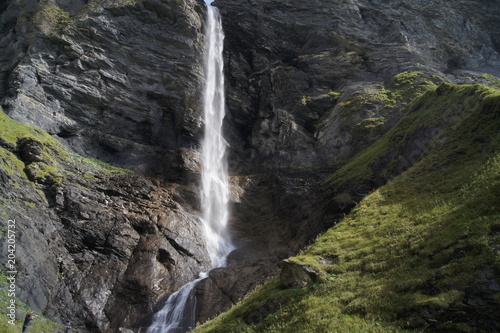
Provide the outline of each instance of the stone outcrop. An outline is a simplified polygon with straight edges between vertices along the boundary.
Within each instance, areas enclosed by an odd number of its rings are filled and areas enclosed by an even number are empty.
[[[302,288],[308,286],[317,282],[320,280],[318,272],[312,267],[307,266],[302,264],[291,261],[287,259],[281,262],[280,278],[284,286],[288,288]]]

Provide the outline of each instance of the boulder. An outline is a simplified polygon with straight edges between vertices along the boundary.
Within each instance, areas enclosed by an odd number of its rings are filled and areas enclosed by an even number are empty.
[[[302,288],[313,284],[319,281],[319,275],[318,271],[314,268],[303,264],[292,261],[287,259],[282,261],[281,263],[280,278],[283,284],[287,288]]]

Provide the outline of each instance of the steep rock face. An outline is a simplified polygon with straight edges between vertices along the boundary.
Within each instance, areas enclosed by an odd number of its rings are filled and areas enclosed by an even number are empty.
[[[192,147],[196,147],[202,124],[199,105],[203,66],[202,61],[204,8],[195,1],[168,2],[155,0],[135,1],[66,1],[8,1],[2,14],[1,41],[6,51],[0,57],[2,86],[0,94],[5,111],[14,119],[35,125],[64,141],[77,152],[138,170],[169,175],[185,167],[182,162],[184,155],[180,154],[182,148],[189,152]]]
[[[3,5],[1,37],[6,52],[0,55],[2,103],[10,117],[43,129],[72,150],[147,174],[160,175],[162,180],[150,180],[136,174],[86,176],[92,167],[59,161],[58,150],[49,143],[22,133],[10,141],[0,140],[10,158],[3,160],[2,169],[7,170],[10,164],[19,163],[19,169],[15,174],[4,173],[2,214],[15,220],[22,235],[19,239],[19,297],[31,307],[60,322],[70,319],[82,329],[98,332],[116,331],[121,327],[139,327],[147,324],[151,314],[161,306],[164,298],[208,267],[198,220],[197,176],[199,157],[197,152],[202,126],[200,94],[203,40],[202,29],[203,10],[199,3],[187,1],[117,1],[101,2],[67,1],[20,2],[10,1]],[[226,309],[254,287],[276,273],[279,261],[293,254],[320,230],[321,218],[308,212],[313,208],[310,197],[321,180],[317,175],[284,173],[279,175],[248,175],[232,178],[233,215],[232,220],[234,240],[239,249],[230,255],[228,268],[214,271],[197,289],[199,299],[198,320],[205,320]],[[179,182],[175,183],[164,182],[165,178]]]
[[[332,125],[328,118],[339,102],[339,96],[352,93],[362,87],[385,82],[395,75],[404,71],[421,71],[431,74],[439,74],[455,80],[478,76],[470,71],[498,73],[498,23],[500,19],[498,4],[493,1],[386,1],[382,3],[367,0],[311,1],[275,1],[219,0],[214,3],[221,9],[226,33],[226,52],[227,74],[230,83],[228,103],[231,114],[230,122],[239,131],[232,147],[236,156],[246,156],[256,162],[250,165],[256,168],[263,165],[272,168],[311,166],[348,158],[367,145],[356,146],[357,137],[351,132],[334,131],[322,136],[321,128]],[[366,109],[362,118],[368,119],[382,116],[375,110]],[[367,143],[373,142],[379,136],[367,134]]]
[[[75,151],[149,174],[161,174],[163,178],[175,178],[198,169],[197,147],[202,124],[199,105],[202,70],[203,29],[204,7],[197,1],[27,1],[4,1],[0,7],[2,17],[0,33],[3,52],[0,56],[0,97],[7,113],[13,118],[39,127]],[[65,150],[21,132],[6,140],[7,133],[2,128],[2,186],[1,217],[16,220],[18,229],[18,297],[34,309],[60,322],[70,319],[83,330],[102,332],[133,325],[145,316],[152,313],[157,302],[195,277],[199,271],[208,269],[208,261],[198,220],[197,176],[180,179],[188,185],[167,184],[160,180],[151,181],[139,175],[109,175],[105,173],[88,178],[93,169],[72,156],[60,162],[58,150]],[[9,120],[5,128],[19,126]]]
[[[206,252],[200,223],[194,216],[198,213],[192,187],[168,185],[120,170],[110,169],[66,151],[63,146],[47,135],[8,119],[1,113],[0,125],[5,136],[0,142],[0,178],[2,182],[0,201],[2,219],[14,220],[16,227],[16,270],[17,296],[33,309],[61,323],[69,319],[79,326],[79,330],[99,332],[114,331],[123,326],[131,326],[143,317],[151,313],[157,300],[171,293],[197,276],[198,272],[210,266],[210,260]],[[1,247],[2,258],[6,258],[7,247]]]

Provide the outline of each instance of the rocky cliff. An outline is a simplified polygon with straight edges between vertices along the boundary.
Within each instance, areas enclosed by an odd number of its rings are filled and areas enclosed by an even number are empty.
[[[240,130],[235,134],[242,142],[234,146],[237,156],[244,154],[259,162],[257,167],[311,167],[349,158],[379,136],[372,130],[362,130],[355,134],[351,131],[362,120],[378,118],[374,126],[382,128],[378,135],[400,120],[399,105],[384,113],[382,101],[371,101],[357,110],[350,109],[344,104],[357,93],[380,93],[380,84],[405,71],[422,71],[429,74],[438,74],[452,81],[464,82],[483,72],[499,75],[498,40],[498,5],[493,1],[377,1],[361,0],[287,1],[217,0],[215,4],[221,8],[227,36],[227,74],[230,84],[228,105],[232,116],[228,121]]]
[[[118,1],[76,0],[8,0],[0,5],[0,98],[3,109],[14,121],[2,115],[1,150],[1,219],[15,219],[18,227],[18,297],[34,309],[60,322],[70,318],[83,330],[112,333],[122,327],[137,328],[146,325],[150,316],[165,297],[208,266],[196,215],[198,211],[199,146],[203,127],[201,96],[203,82],[204,2],[192,0],[122,0]],[[311,1],[217,0],[226,34],[225,49],[228,107],[225,130],[228,143],[232,190],[231,230],[239,247],[229,257],[229,268],[214,270],[196,289],[199,300],[198,317],[201,322],[228,308],[257,285],[278,272],[278,262],[296,252],[349,211],[362,196],[415,163],[430,135],[423,130],[401,152],[405,160],[388,171],[382,159],[368,177],[361,177],[346,186],[330,187],[323,181],[348,160],[378,140],[404,117],[409,103],[444,81],[492,84],[500,73],[500,6],[494,1],[421,1],[321,0]],[[97,160],[127,169],[110,168]]]
[[[36,130],[6,119],[2,125],[2,218],[16,220],[18,233],[17,243],[18,297],[34,309],[60,322],[70,318],[77,326],[93,331],[105,331],[133,325],[152,311],[157,301],[189,281],[208,265],[198,221],[193,217],[197,210],[195,182],[183,187],[167,183],[165,179],[176,179],[197,168],[196,151],[202,122],[199,113],[199,89],[202,79],[202,64],[204,7],[195,2],[117,1],[8,1],[2,5],[1,91],[3,108],[14,119],[36,126],[50,135],[42,135]],[[90,160],[83,160],[66,149],[135,170],[135,175],[122,171],[108,173]],[[136,173],[147,175],[161,174],[161,178],[148,179]],[[187,167],[184,161],[196,160]]]
[[[202,61],[204,8],[194,1],[165,2],[159,1],[22,1],[7,1],[2,18],[2,45],[6,51],[2,55],[2,104],[7,113],[14,119],[35,125],[63,141],[76,152],[144,172],[170,175],[185,169],[181,152],[197,146],[201,126],[199,104],[203,67]]]

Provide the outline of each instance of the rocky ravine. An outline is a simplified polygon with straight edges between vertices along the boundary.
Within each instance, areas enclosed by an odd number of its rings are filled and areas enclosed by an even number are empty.
[[[68,318],[90,331],[116,331],[121,327],[143,326],[159,301],[207,266],[196,219],[198,208],[197,185],[200,141],[203,124],[201,102],[204,6],[201,0],[123,0],[119,1],[49,0],[10,0],[1,5],[0,99],[5,112],[15,119],[39,127],[73,151],[134,170],[136,174],[110,173],[87,162],[75,163],[58,155],[65,149],[45,139],[22,132],[13,140],[2,139],[2,218],[16,219],[20,234],[18,241],[20,298],[36,310],[60,321]],[[390,1],[378,4],[368,0],[306,1],[218,0],[226,35],[226,73],[229,84],[226,129],[230,150],[233,202],[232,226],[234,237],[240,248],[230,255],[228,269],[217,269],[196,289],[200,299],[198,317],[201,321],[227,308],[256,285],[277,272],[278,261],[293,254],[354,203],[350,201],[333,207],[323,197],[321,181],[333,171],[332,162],[340,163],[371,144],[400,119],[404,99],[387,109],[388,101],[375,99],[389,79],[400,72],[419,70],[429,75],[436,74],[458,81],[480,81],[482,72],[498,74],[499,6],[495,1]],[[38,177],[40,164],[56,168],[50,176]]]

